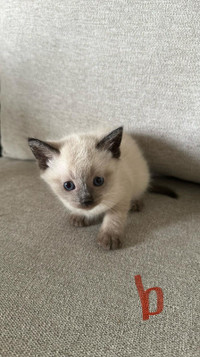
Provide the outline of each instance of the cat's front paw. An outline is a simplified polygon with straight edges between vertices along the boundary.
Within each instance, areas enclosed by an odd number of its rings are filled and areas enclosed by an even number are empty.
[[[103,249],[108,250],[113,250],[121,248],[122,244],[120,239],[120,235],[115,233],[107,232],[99,232],[97,239],[97,241],[98,245],[102,247]]]
[[[90,225],[89,219],[86,217],[82,215],[78,215],[72,214],[70,216],[70,222],[73,226],[80,227],[84,227]]]

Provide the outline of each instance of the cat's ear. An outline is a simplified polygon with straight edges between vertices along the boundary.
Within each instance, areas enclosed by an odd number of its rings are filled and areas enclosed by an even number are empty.
[[[120,156],[120,146],[122,138],[123,131],[123,127],[119,127],[111,132],[98,142],[96,146],[97,149],[106,150],[110,151],[111,152],[113,157],[115,158],[119,158]]]
[[[28,138],[28,143],[34,155],[38,161],[39,167],[44,170],[45,169],[48,167],[48,162],[57,155],[59,155],[60,152],[57,144],[52,145],[50,144],[34,138]]]

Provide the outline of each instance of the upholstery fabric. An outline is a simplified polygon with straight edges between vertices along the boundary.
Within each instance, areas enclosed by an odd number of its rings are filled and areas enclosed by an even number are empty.
[[[199,356],[198,342],[199,312],[199,275],[200,187],[196,184],[173,180],[163,181],[176,190],[180,196],[177,201],[165,196],[146,194],[143,212],[130,214],[127,223],[127,235],[121,250],[106,252],[98,248],[95,239],[99,227],[76,228],[69,225],[69,216],[63,205],[58,201],[39,177],[36,163],[0,158],[0,195],[1,199],[0,212],[1,225],[0,238],[0,265],[1,277],[0,300],[0,357],[62,356],[67,357],[122,357],[126,356],[147,357],[195,357]],[[136,274],[141,274],[144,290],[156,286],[162,288],[164,296],[164,310],[158,315],[150,316],[149,320],[143,321],[140,300],[134,281]],[[153,291],[150,295],[151,312],[156,310],[156,296]]]
[[[1,51],[0,60],[2,84],[2,140],[5,157],[26,159],[32,157],[26,142],[28,136],[44,139],[56,139],[75,131],[92,129],[109,124],[114,127],[123,124],[126,130],[132,132],[138,138],[153,169],[161,173],[175,176],[184,179],[200,182],[200,148],[199,87],[200,79],[199,56],[199,1],[194,0],[166,1],[154,0],[136,1],[118,0],[100,0],[42,1],[0,0],[2,23],[0,41]]]

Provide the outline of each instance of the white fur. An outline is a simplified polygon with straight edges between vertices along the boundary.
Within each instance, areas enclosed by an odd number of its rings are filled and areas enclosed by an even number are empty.
[[[131,207],[131,202],[140,199],[148,187],[150,179],[150,175],[147,163],[142,153],[137,144],[130,135],[124,133],[121,141],[120,150],[121,154],[119,158],[114,158],[109,150],[101,149],[96,149],[96,144],[110,132],[106,132],[95,132],[87,134],[76,134],[66,137],[56,144],[59,152],[52,150],[50,157],[47,163],[48,167],[42,172],[41,176],[49,185],[54,192],[68,209],[73,213],[72,218],[73,224],[78,225],[86,225],[95,220],[95,217],[104,214],[103,222],[98,237],[99,244],[106,249],[115,249],[120,247],[120,242],[124,229],[128,212]],[[84,185],[93,192],[96,202],[94,207],[90,209],[80,208],[79,195]],[[94,187],[93,180],[97,175],[105,178],[104,185],[100,188]],[[75,190],[68,192],[63,187],[64,182],[74,180],[75,186]]]
[[[92,217],[104,212],[118,204],[123,205],[123,202],[129,202],[140,198],[146,190],[149,184],[150,176],[147,163],[143,156],[143,155],[137,144],[130,135],[124,133],[120,147],[121,155],[119,159],[111,159],[111,154],[108,161],[108,154],[103,152],[95,157],[92,151],[94,144],[94,138],[100,139],[107,134],[102,132],[98,134],[94,133],[77,135],[71,135],[61,140],[61,152],[60,156],[55,155],[53,159],[49,163],[49,169],[45,170],[41,176],[50,186],[67,208],[75,213]],[[71,169],[77,171],[82,169],[81,165],[90,167],[93,163],[95,166],[100,168],[105,165],[109,164],[110,168],[115,172],[111,189],[105,196],[102,202],[97,206],[90,210],[77,209],[70,205],[67,199],[65,198],[68,193],[64,192],[63,183],[69,179],[69,170]],[[91,145],[91,154],[88,158],[88,149]],[[75,145],[74,154],[76,154],[75,158],[72,157],[73,151],[73,145]]]

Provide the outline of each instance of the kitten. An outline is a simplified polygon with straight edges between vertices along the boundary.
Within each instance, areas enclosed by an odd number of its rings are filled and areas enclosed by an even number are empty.
[[[99,231],[97,240],[99,245],[106,249],[116,249],[121,247],[121,239],[123,235],[128,212],[131,208],[139,210],[139,203],[141,198],[147,189],[150,183],[150,172],[146,161],[137,144],[130,135],[123,133],[123,128],[120,127],[108,133],[73,134],[68,136],[56,143],[50,142],[47,143],[33,138],[28,139],[29,146],[38,161],[41,172],[41,176],[67,208],[72,212],[71,217],[72,224],[76,226],[85,226],[97,223],[99,219],[103,217],[103,222]]]

